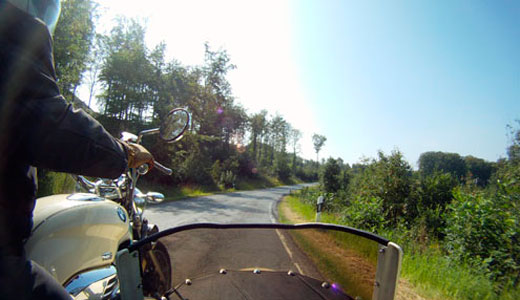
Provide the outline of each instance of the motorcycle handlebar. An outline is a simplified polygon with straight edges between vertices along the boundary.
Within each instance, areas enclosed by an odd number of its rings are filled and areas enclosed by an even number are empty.
[[[154,167],[161,172],[167,175],[172,175],[173,171],[173,170],[164,166],[158,162],[156,161],[154,161]]]
[[[80,183],[86,190],[93,188],[95,188],[95,183],[88,180],[84,177],[80,175],[73,175],[74,178],[75,176],[76,181]]]

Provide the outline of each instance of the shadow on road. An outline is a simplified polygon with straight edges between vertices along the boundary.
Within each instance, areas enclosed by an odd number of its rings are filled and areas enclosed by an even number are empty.
[[[234,212],[238,211],[250,213],[261,213],[264,211],[250,206],[246,206],[237,204],[227,203],[223,203],[207,197],[201,197],[199,198],[194,198],[155,206],[153,210],[159,210],[162,212],[181,212],[185,213],[190,212],[206,212],[218,210],[228,211],[232,211]]]

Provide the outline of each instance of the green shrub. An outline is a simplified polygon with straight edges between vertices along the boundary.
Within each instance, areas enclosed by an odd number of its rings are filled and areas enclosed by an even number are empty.
[[[75,180],[68,174],[49,171],[48,170],[38,169],[38,186],[37,197],[42,197],[56,194],[73,193],[75,186]]]
[[[289,164],[287,157],[283,152],[276,157],[275,162],[275,168],[276,176],[282,181],[287,181],[290,177],[292,173]]]
[[[485,274],[491,279],[500,283],[499,290],[512,285],[517,285],[520,272],[520,220],[518,206],[518,194],[508,194],[504,186],[496,195],[490,197],[481,192],[469,193],[457,189],[454,193],[454,201],[449,207],[447,222],[445,242],[445,248],[449,253],[451,257],[461,262],[466,262]]]
[[[342,213],[341,222],[350,226],[374,232],[380,232],[386,223],[383,212],[383,199],[376,197],[358,197],[353,201],[351,202],[349,206],[344,209]]]
[[[219,184],[223,185],[226,188],[233,188],[235,187],[236,175],[232,173],[234,172],[227,170],[229,171],[226,171],[222,172],[220,177]]]
[[[458,184],[457,179],[449,173],[434,172],[432,175],[422,177],[414,186],[412,198],[414,198],[415,202],[410,201],[407,207],[407,211],[417,219],[415,223],[420,225],[424,225],[427,231],[436,238],[442,239],[444,235],[445,220],[444,215],[446,207],[453,199],[452,191]]]
[[[327,193],[336,193],[341,187],[341,177],[340,179],[341,171],[340,166],[336,160],[332,158],[329,158],[323,168],[323,170],[320,175],[320,183],[323,187],[324,191]]]

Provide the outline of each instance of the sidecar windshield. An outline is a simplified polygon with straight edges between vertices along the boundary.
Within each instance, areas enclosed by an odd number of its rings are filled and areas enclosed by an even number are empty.
[[[203,224],[187,226],[179,231],[170,229],[159,234],[171,233],[158,239],[154,245],[167,249],[171,271],[171,284],[170,299],[271,299],[372,299],[376,282],[378,258],[388,242],[380,237],[338,226],[310,225],[306,227],[266,224],[257,228],[250,224],[243,228],[238,225]],[[137,243],[137,248],[145,249],[146,243],[141,247]]]

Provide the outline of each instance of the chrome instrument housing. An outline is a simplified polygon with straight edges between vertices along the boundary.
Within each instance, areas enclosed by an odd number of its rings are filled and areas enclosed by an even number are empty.
[[[71,279],[64,287],[75,300],[90,299],[96,299],[103,300],[114,299],[119,291],[116,268],[114,266],[110,266],[105,268],[88,271],[80,274]]]

